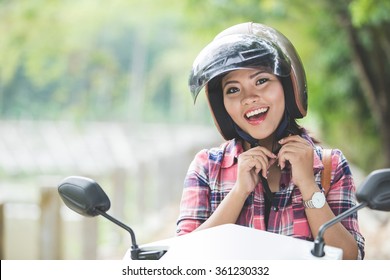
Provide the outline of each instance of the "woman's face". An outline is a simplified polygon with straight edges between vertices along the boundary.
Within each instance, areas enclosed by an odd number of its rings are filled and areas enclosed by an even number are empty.
[[[224,105],[228,113],[236,124],[244,131],[256,139],[265,139],[273,135],[279,124],[284,114],[285,106],[285,101],[283,88],[281,83],[276,76],[260,69],[242,69],[229,72],[222,80],[222,85]]]

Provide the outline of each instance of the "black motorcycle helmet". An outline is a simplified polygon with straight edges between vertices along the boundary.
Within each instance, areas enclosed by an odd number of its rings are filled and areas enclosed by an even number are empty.
[[[242,136],[224,107],[221,83],[222,77],[229,72],[234,70],[248,68],[264,67],[271,73],[279,77],[282,83],[285,95],[286,110],[285,114],[287,119],[283,125],[285,129],[291,119],[303,118],[307,112],[307,87],[304,69],[300,59],[292,43],[282,34],[273,28],[257,23],[248,22],[233,26],[219,33],[213,41],[204,48],[195,59],[189,79],[189,87],[195,102],[200,91],[204,86],[215,124],[224,138],[228,140]]]

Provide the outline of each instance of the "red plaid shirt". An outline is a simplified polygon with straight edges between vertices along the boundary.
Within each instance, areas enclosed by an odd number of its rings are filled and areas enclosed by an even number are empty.
[[[234,139],[223,143],[220,147],[200,151],[195,157],[189,168],[185,181],[180,209],[180,214],[177,223],[177,235],[182,235],[193,231],[202,223],[208,219],[235,184],[237,177],[237,157],[244,151],[241,142]],[[265,198],[261,182],[247,199],[236,222],[236,224],[312,241],[313,237],[306,216],[301,193],[291,180],[291,170],[285,168],[282,173],[280,184],[280,189],[274,196],[267,227],[264,220]],[[332,168],[331,187],[327,197],[327,201],[335,215],[342,213],[356,204],[355,193],[355,187],[348,162],[340,150],[333,149],[332,154]],[[341,221],[345,228],[354,236],[359,248],[359,259],[364,258],[364,239],[359,230],[356,213]],[[321,190],[321,172],[324,168],[321,160],[322,156],[322,148],[314,144],[308,135],[302,135],[314,146],[314,173],[317,184]]]

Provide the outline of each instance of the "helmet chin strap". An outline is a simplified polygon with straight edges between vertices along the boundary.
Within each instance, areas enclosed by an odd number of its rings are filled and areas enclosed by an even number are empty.
[[[274,143],[278,141],[284,137],[287,136],[288,132],[287,128],[288,128],[290,120],[290,118],[289,114],[287,110],[285,110],[283,118],[275,132],[274,142],[273,145],[273,150],[274,148]],[[250,144],[252,148],[258,146],[259,146],[259,140],[254,138],[250,135],[241,129],[238,125],[234,123],[234,126],[237,133],[242,139]],[[276,152],[274,149],[272,152]]]

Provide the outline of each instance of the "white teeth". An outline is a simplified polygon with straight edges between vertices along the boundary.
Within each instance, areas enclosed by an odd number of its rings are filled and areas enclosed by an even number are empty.
[[[246,114],[246,117],[249,118],[253,116],[259,114],[264,113],[269,110],[267,109],[269,108],[260,108],[262,109],[258,109],[250,112]]]

